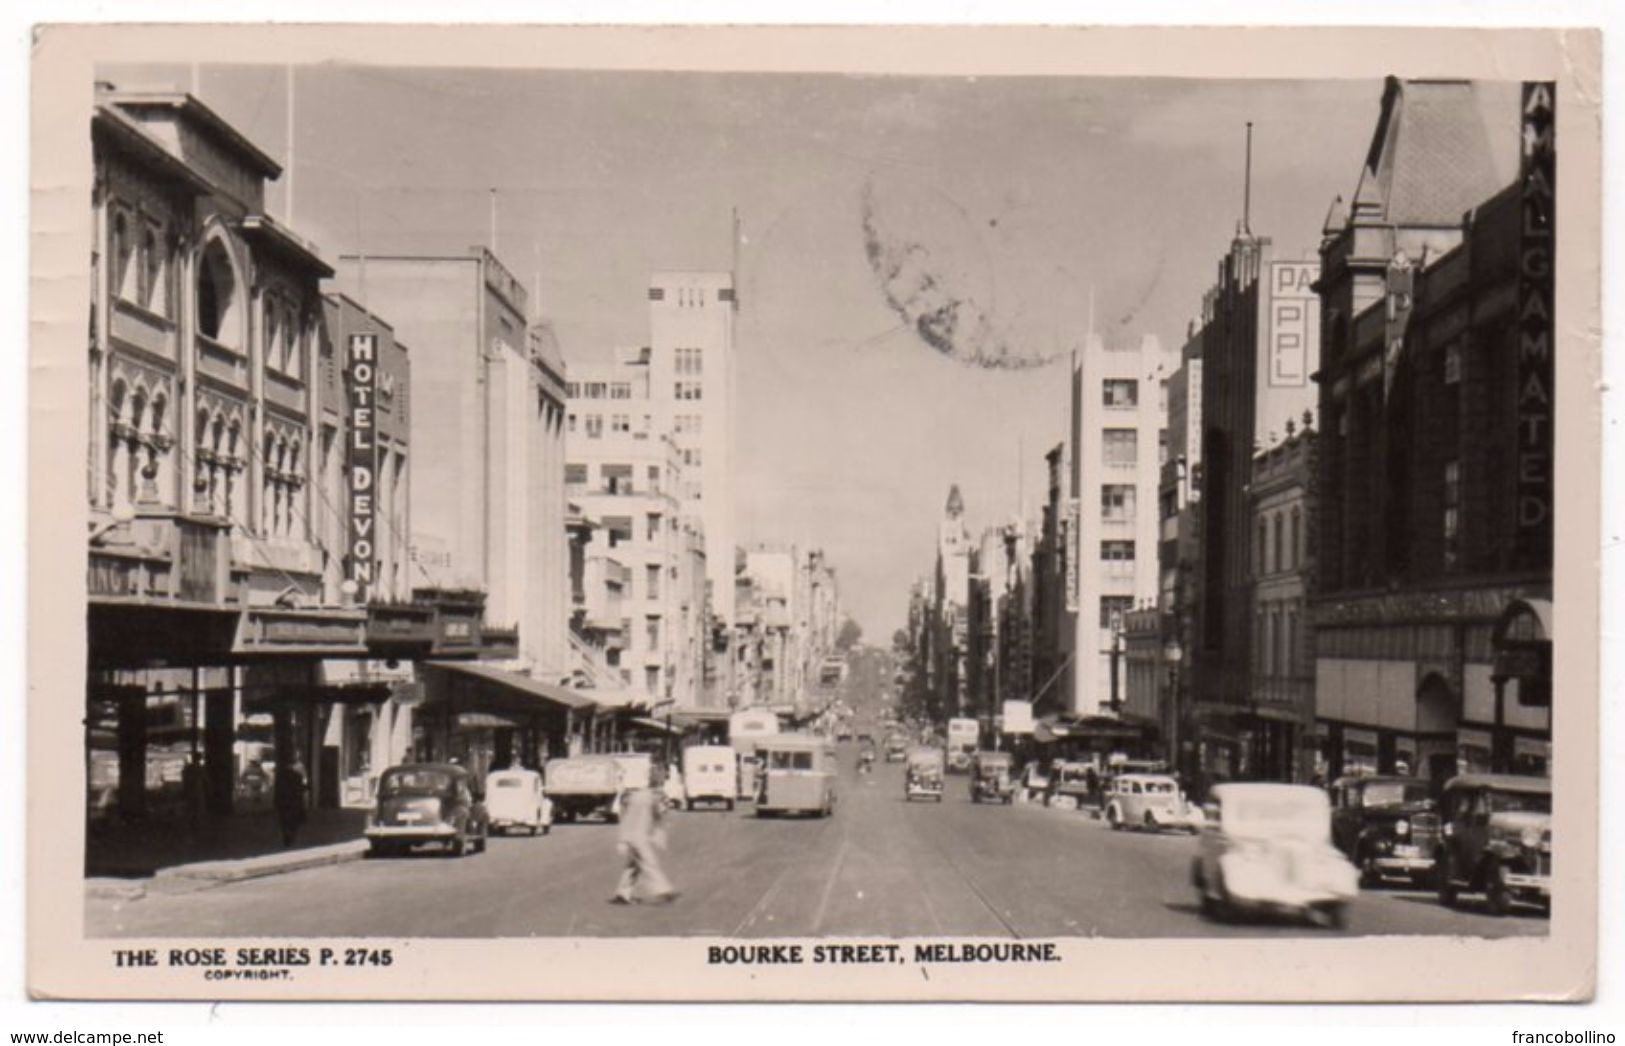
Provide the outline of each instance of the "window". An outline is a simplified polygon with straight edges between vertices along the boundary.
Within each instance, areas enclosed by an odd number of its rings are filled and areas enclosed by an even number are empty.
[[[1165,466],[1168,462],[1169,438],[1169,434],[1167,429],[1158,429],[1158,461],[1159,467]]]
[[[699,401],[702,397],[702,384],[697,381],[677,381],[674,385],[674,397],[680,401]]]
[[[1265,572],[1268,560],[1268,525],[1266,520],[1260,520],[1258,524],[1257,545],[1255,556],[1255,573],[1260,574]]]
[[[162,239],[159,233],[152,228],[147,228],[143,235],[141,258],[142,267],[140,293],[140,305],[159,315],[168,316],[167,297],[164,276],[165,256]]]
[[[581,391],[581,387],[580,382],[570,381],[565,383],[565,392],[566,398],[579,398]]]
[[[1138,381],[1134,379],[1108,379],[1103,382],[1103,405],[1108,408],[1118,408],[1123,409],[1136,407],[1138,402]]]
[[[646,645],[649,650],[658,650],[660,645],[660,618],[656,615],[651,615],[646,618]]]
[[[659,466],[650,465],[647,469],[647,489],[652,493],[658,494],[661,490],[660,474],[661,470]]]
[[[1112,629],[1114,625],[1121,626],[1123,617],[1133,610],[1133,596],[1108,595],[1100,597],[1099,604],[1099,628],[1104,629]]]
[[[599,382],[587,382],[584,387],[585,398],[592,399],[601,399],[606,398],[607,387],[605,382],[597,381]]]
[[[1273,518],[1272,524],[1273,528],[1274,555],[1273,568],[1278,572],[1285,568],[1284,560],[1283,537],[1283,518],[1278,512]]]
[[[233,347],[239,344],[235,278],[226,249],[219,240],[211,242],[205,250],[198,266],[197,307],[197,330],[206,337]]]
[[[631,398],[631,386],[629,382],[614,382],[609,385],[609,398],[617,400],[626,400]]]
[[[128,221],[124,213],[119,213],[113,218],[110,251],[112,267],[111,274],[111,291],[115,297],[130,297],[127,292],[129,272],[133,250],[130,238]]]
[[[1103,461],[1107,466],[1133,466],[1137,464],[1137,431],[1133,429],[1110,428],[1103,430]]]
[[[645,666],[645,684],[647,691],[652,695],[659,694],[660,670],[658,666]]]
[[[659,514],[655,513],[651,513],[646,515],[646,539],[650,541],[654,541],[658,539],[660,531],[660,524],[661,518]]]
[[[1108,540],[1101,542],[1101,560],[1111,562],[1131,562],[1135,560],[1135,542],[1131,540]]]
[[[604,519],[603,525],[608,541],[609,548],[613,549],[624,543],[630,543],[633,537],[632,520],[626,517],[609,517]]]
[[[572,494],[582,493],[588,481],[588,472],[586,464],[567,464],[565,468],[565,481],[568,491]]]
[[[614,433],[625,434],[630,432],[630,419],[628,415],[624,414],[616,414],[611,416],[611,431]]]
[[[603,492],[614,495],[633,494],[632,469],[627,465],[602,465],[600,471]]]
[[[661,567],[657,564],[646,564],[645,598],[652,600],[656,600],[660,598]],[[651,638],[651,644],[655,641]]]
[[[1288,546],[1290,561],[1288,565],[1289,569],[1300,567],[1306,559],[1302,543],[1301,522],[1301,513],[1298,507],[1292,507],[1290,518],[1290,541]]]
[[[577,431],[577,416],[574,412],[567,414],[567,432],[574,433]]]
[[[1443,535],[1444,543],[1443,554],[1444,566],[1448,569],[1456,566],[1459,558],[1459,537],[1460,473],[1458,461],[1448,461],[1444,467],[1443,512]]]
[[[702,430],[701,416],[694,414],[680,414],[675,417],[675,431],[680,434],[700,434]]]
[[[1108,522],[1133,522],[1136,514],[1136,487],[1129,484],[1109,484],[1101,486],[1101,518]]]
[[[603,419],[601,415],[597,414],[590,414],[585,416],[584,420],[586,436],[591,439],[596,439],[601,438],[603,430]]]

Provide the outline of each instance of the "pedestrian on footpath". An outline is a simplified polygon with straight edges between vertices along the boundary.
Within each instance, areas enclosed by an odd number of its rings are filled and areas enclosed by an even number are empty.
[[[611,899],[611,903],[630,904],[639,902],[638,887],[646,883],[651,892],[651,899],[658,903],[669,903],[677,898],[678,894],[660,866],[657,852],[667,847],[664,797],[658,769],[647,787],[630,789],[624,794],[620,813],[618,850],[624,864],[616,893]]]
[[[275,773],[275,807],[284,848],[291,848],[294,844],[297,832],[306,819],[306,775],[296,754],[285,766],[277,766]]]

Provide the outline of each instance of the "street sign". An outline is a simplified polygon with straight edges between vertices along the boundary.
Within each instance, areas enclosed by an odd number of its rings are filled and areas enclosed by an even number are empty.
[[[1032,703],[1027,701],[1008,700],[1003,702],[1002,709],[1003,733],[1010,734],[1031,735],[1033,731]]]

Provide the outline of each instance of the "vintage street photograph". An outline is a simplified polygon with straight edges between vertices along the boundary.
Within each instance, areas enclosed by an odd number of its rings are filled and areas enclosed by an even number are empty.
[[[500,70],[202,62],[101,66],[82,128],[94,145],[86,462],[88,641],[84,712],[86,934],[111,937],[960,936],[1545,935],[1553,904],[1552,762],[1554,85],[1399,77],[1317,82]]]

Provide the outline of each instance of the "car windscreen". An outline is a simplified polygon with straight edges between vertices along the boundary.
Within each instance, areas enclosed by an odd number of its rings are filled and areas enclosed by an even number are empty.
[[[1551,795],[1547,794],[1515,792],[1493,792],[1488,795],[1490,812],[1527,812],[1551,814]]]
[[[1144,790],[1146,794],[1165,795],[1170,795],[1176,792],[1176,785],[1172,782],[1149,781],[1144,783]]]
[[[1329,831],[1329,822],[1326,809],[1316,804],[1295,799],[1261,796],[1229,799],[1224,802],[1222,814],[1223,822],[1228,830],[1246,833],[1257,833],[1308,838],[1323,838]]]
[[[453,782],[453,775],[444,771],[426,770],[411,770],[387,774],[380,784],[379,794],[385,796],[408,795],[436,795],[444,793],[451,789]]]
[[[1428,790],[1425,785],[1402,782],[1377,782],[1365,785],[1361,804],[1365,807],[1379,807],[1421,802],[1429,798]]]
[[[529,783],[528,779],[512,777],[502,777],[490,781],[490,785],[495,788],[504,789],[521,789],[526,787]]]

